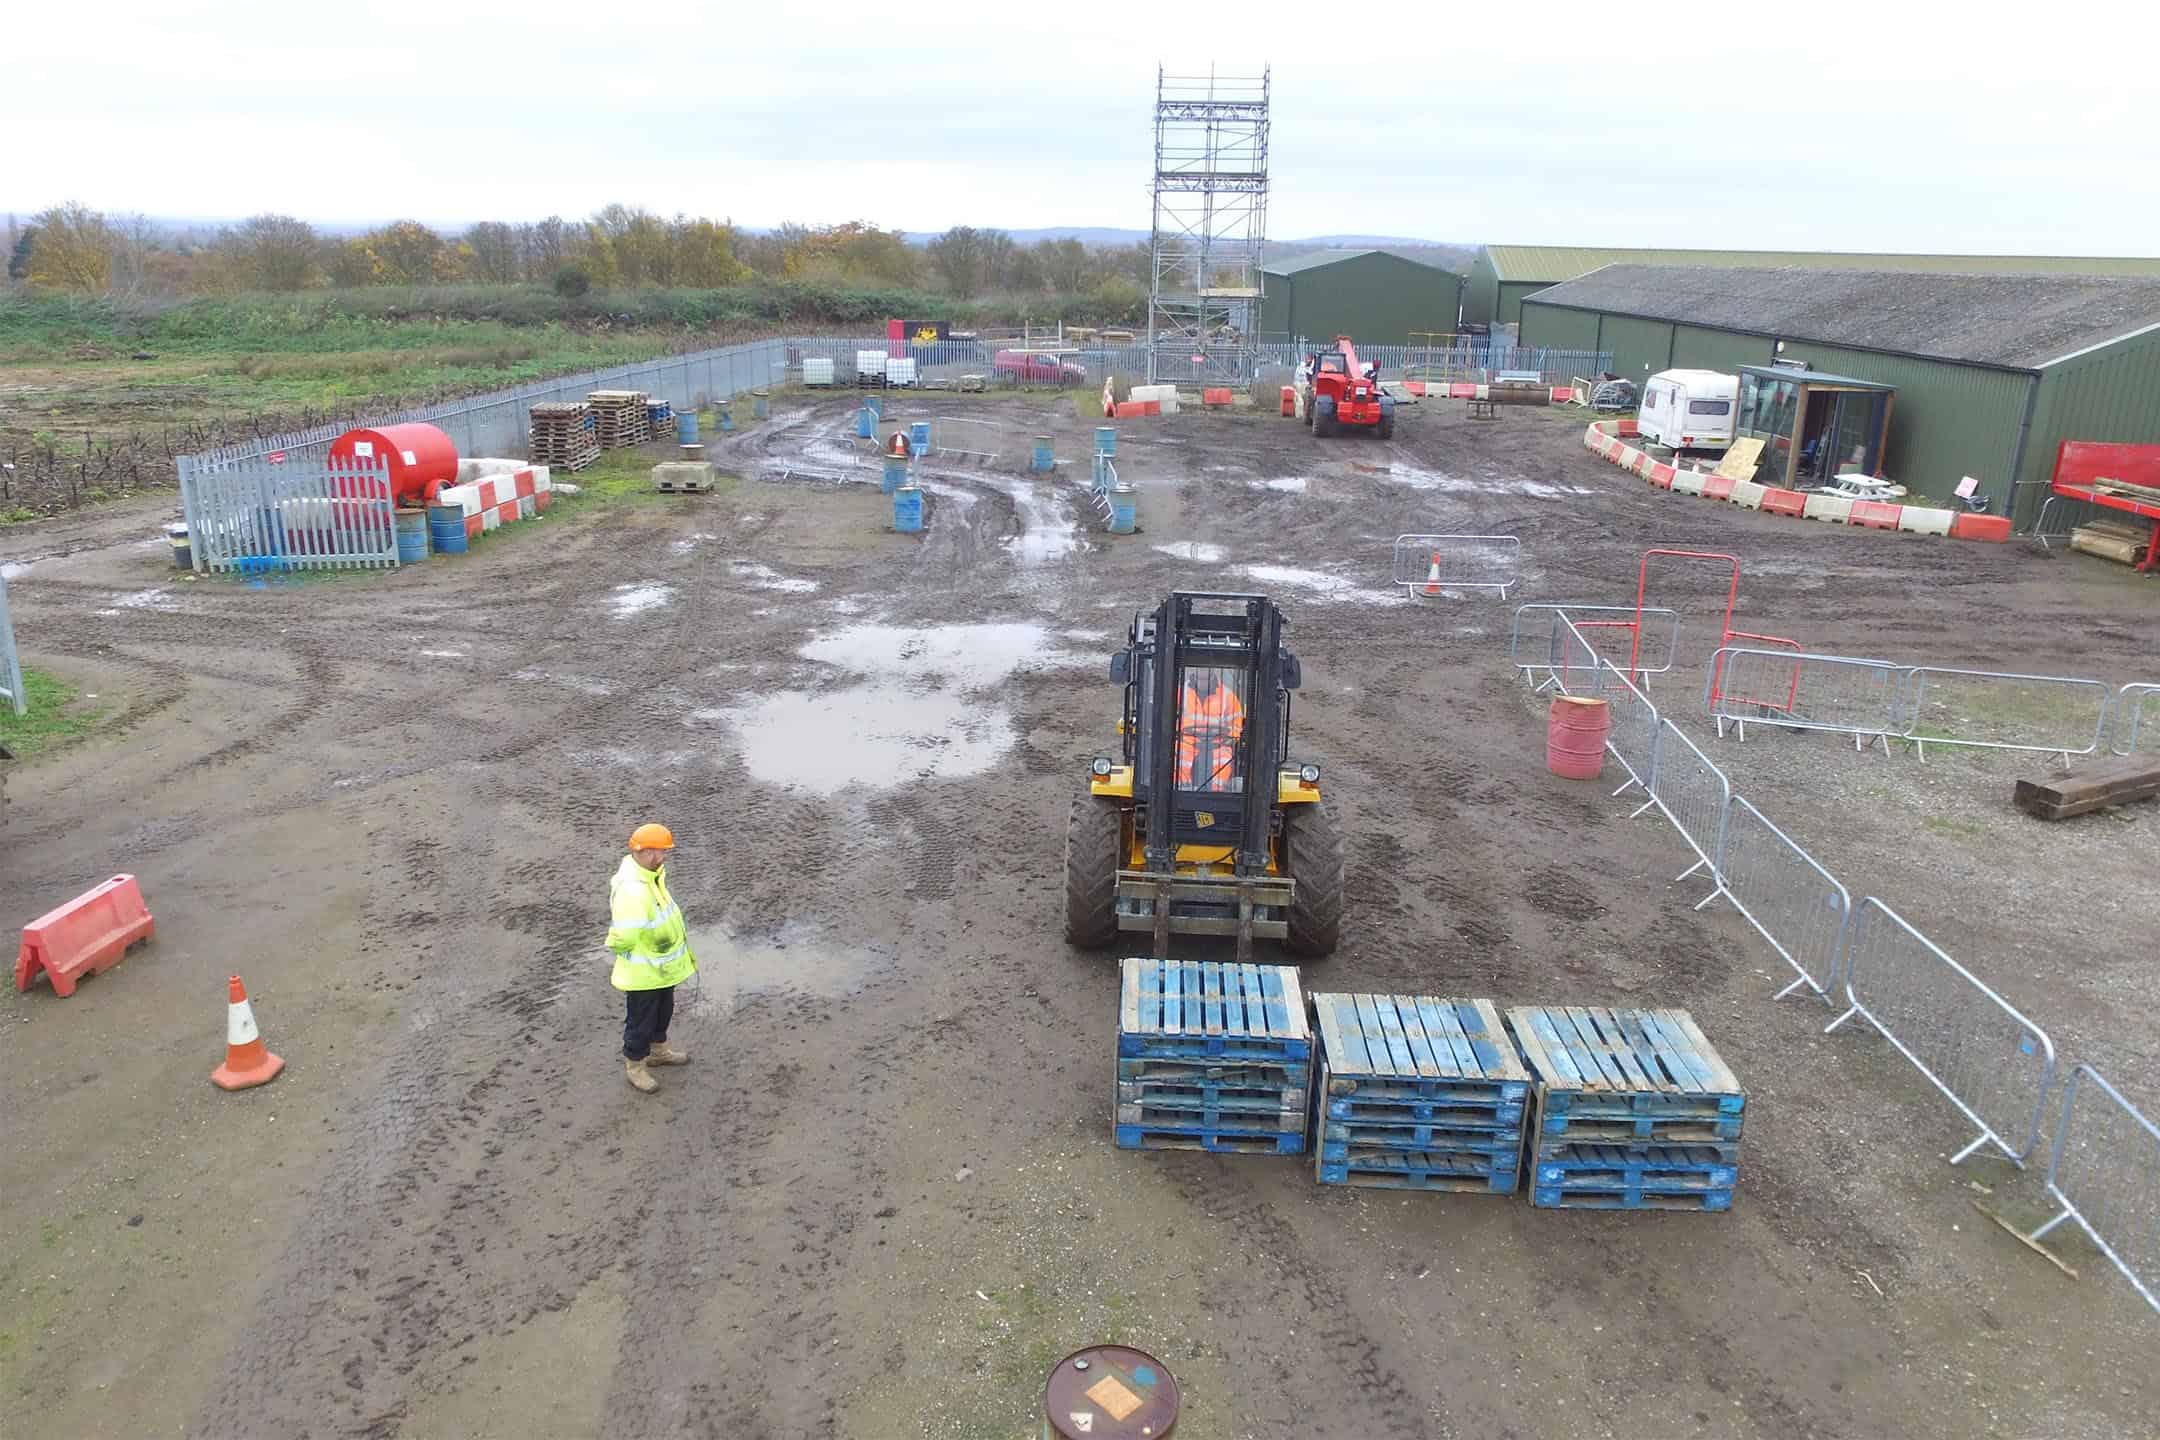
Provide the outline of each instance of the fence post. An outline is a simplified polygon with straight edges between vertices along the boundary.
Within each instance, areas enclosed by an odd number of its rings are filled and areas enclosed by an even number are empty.
[[[19,660],[19,655],[7,595],[7,583],[4,575],[0,575],[0,682],[4,682],[5,691],[15,715],[22,716],[27,712],[27,700]]]

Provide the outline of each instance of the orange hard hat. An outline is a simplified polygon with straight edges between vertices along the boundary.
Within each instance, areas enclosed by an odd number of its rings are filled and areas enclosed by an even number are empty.
[[[645,849],[671,850],[674,845],[672,834],[667,827],[654,823],[638,826],[630,838],[630,848],[634,850]]]

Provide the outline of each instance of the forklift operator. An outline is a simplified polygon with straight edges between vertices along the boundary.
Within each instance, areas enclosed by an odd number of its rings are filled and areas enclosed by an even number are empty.
[[[1245,722],[1245,706],[1213,667],[1188,668],[1180,712],[1177,749],[1177,783],[1180,788],[1230,792],[1239,788],[1234,765]],[[1204,758],[1207,768],[1196,777],[1196,770]]]

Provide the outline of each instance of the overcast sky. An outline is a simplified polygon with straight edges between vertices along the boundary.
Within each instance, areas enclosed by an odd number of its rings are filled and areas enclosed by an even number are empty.
[[[900,228],[1098,226],[1146,229],[1155,71],[1274,69],[1271,235],[1366,233],[1458,241],[2017,253],[2160,253],[2160,111],[2154,111],[2160,7],[2147,0],[2078,0],[2055,6],[1650,1],[1610,5],[1246,4],[1188,6],[848,3],[696,7],[387,0],[352,6],[232,0],[204,7],[112,0],[87,13],[65,5],[18,6],[0,28],[9,83],[0,92],[0,205],[25,213],[62,200],[163,216],[229,217],[273,209],[320,221],[579,217],[610,201],[765,224],[862,219]]]

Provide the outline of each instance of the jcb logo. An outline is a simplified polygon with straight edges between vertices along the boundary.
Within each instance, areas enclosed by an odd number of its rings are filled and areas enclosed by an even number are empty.
[[[940,338],[936,326],[921,326],[916,329],[914,336],[914,343],[926,345],[937,343]]]

